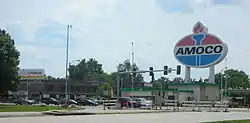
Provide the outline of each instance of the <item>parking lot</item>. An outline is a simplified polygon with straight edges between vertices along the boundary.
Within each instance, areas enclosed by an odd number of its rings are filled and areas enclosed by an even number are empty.
[[[250,116],[248,112],[229,112],[225,113],[221,112],[170,112],[168,113],[163,113],[141,114],[127,114],[105,115],[94,115],[72,116],[52,116],[30,117],[8,118],[0,118],[0,122],[3,123],[42,123],[46,122],[55,123],[70,123],[68,122],[77,123],[87,122],[92,123],[101,123],[105,122],[110,123],[126,123],[130,122],[137,123],[162,123],[166,122],[171,123],[179,123],[183,122],[187,123],[204,122],[210,121],[227,120],[246,119],[250,119]]]

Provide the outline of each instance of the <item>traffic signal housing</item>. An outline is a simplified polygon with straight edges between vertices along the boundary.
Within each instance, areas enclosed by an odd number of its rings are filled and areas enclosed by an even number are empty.
[[[177,75],[180,75],[181,73],[181,65],[177,65],[177,72],[176,70]]]
[[[149,70],[149,74],[150,76],[154,76],[153,69],[153,67],[150,67]]]
[[[168,73],[168,66],[164,66],[164,75],[167,75]]]

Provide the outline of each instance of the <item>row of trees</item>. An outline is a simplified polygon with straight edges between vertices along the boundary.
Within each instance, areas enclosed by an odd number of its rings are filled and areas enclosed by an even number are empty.
[[[218,72],[215,76],[215,83],[217,84],[221,84],[221,81],[223,86],[225,85],[225,82],[227,82],[227,87],[232,88],[250,88],[250,81],[249,77],[244,71],[235,69],[228,69],[223,72],[223,74],[219,73]],[[169,78],[163,77],[161,77],[158,79],[154,81],[156,82],[152,83],[156,85],[154,86],[160,86],[159,82],[160,83],[163,82],[163,85],[166,85],[170,83],[184,83],[184,79],[180,78],[182,77],[177,77],[172,80],[167,79]],[[193,83],[197,83],[208,82],[208,79],[206,78],[204,79],[200,78],[199,80],[193,79],[192,79],[188,82]]]
[[[3,94],[10,90],[14,91],[19,80],[18,75],[19,56],[21,54],[16,50],[14,41],[9,34],[5,31],[0,29],[0,93]],[[79,64],[75,65],[70,65],[68,70],[69,72],[69,79],[76,81],[89,82],[100,82],[101,84],[100,89],[107,89],[111,87],[116,88],[117,75],[115,72],[111,73],[107,73],[102,69],[102,64],[93,58],[87,60],[86,59],[82,59]],[[250,81],[247,74],[244,71],[232,69],[228,69],[222,74],[220,73],[216,74],[215,79],[216,83],[221,83],[221,78],[224,83],[226,79],[228,83],[228,87],[235,88],[242,87],[246,88],[250,87]],[[140,86],[141,82],[145,82],[142,74],[135,74],[137,75],[129,74],[121,74],[120,77],[122,81],[124,87],[131,87],[132,83],[131,80],[134,75],[134,86]],[[134,68],[139,71],[139,67],[135,64],[132,65],[129,60],[125,60],[124,62],[117,65],[117,71],[130,71]],[[154,85],[157,86],[157,83],[164,83],[165,86],[169,83],[183,83],[184,81],[181,77],[177,77],[172,80],[165,77],[160,77],[153,82]],[[193,79],[189,82],[198,83],[209,81],[206,79],[202,79],[197,80]],[[55,79],[65,79],[63,78],[55,78],[51,76],[47,76],[47,78],[52,80]]]

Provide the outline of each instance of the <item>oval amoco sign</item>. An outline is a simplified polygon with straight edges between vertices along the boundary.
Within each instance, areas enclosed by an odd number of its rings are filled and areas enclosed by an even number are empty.
[[[223,60],[226,56],[228,51],[228,48],[226,44],[221,41],[218,37],[207,32],[207,27],[203,26],[203,24],[199,22],[198,21],[193,28],[193,34],[188,35],[183,38],[178,42],[177,43],[174,48],[174,54],[177,60],[181,63],[186,66],[199,68],[203,68],[211,66],[217,64]]]

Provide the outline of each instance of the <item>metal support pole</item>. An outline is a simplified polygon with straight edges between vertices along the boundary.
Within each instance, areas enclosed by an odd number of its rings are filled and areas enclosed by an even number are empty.
[[[180,107],[179,98],[179,90],[177,93],[177,111],[179,111],[179,105]]]
[[[121,87],[120,87],[122,91],[123,87],[123,79],[121,77]]]
[[[228,78],[227,79],[228,75],[225,74],[225,97],[228,97],[227,96],[227,90]],[[227,69],[227,57],[225,60],[225,72]],[[225,112],[227,112],[227,103],[225,106]],[[227,99],[228,98],[226,98],[226,99]]]
[[[209,69],[209,83],[215,83],[215,66],[213,65],[214,66],[210,66]]]
[[[119,72],[117,75],[117,103],[119,103],[119,96],[120,90],[119,86],[120,82],[119,83],[120,77]]]
[[[185,66],[185,75],[184,82],[186,83],[190,82],[190,75],[191,69],[190,71],[191,68],[187,66]]]
[[[221,81],[221,88],[220,86],[221,90],[220,88],[221,100],[221,109],[223,109],[223,68],[221,71],[221,79],[220,77]]]
[[[132,41],[132,72],[134,69],[134,49],[133,46],[134,48],[134,43]],[[132,97],[133,99],[133,95],[134,83],[134,75],[132,73],[132,79],[131,77],[132,81]],[[131,104],[131,108],[135,107],[134,106],[132,102]]]
[[[67,104],[68,100],[68,61],[69,57],[68,59],[69,51],[69,29],[73,27],[70,25],[68,25],[67,28],[67,37],[66,52],[66,61],[65,72],[66,76],[65,87],[65,104]]]
[[[29,84],[27,79],[26,81],[26,88],[27,96],[26,94],[27,98],[28,100],[29,94]]]
[[[161,85],[160,96],[160,110],[162,110],[162,103],[163,91],[163,81],[161,81]]]
[[[175,102],[176,98],[175,95],[175,91],[173,91],[173,95],[174,99],[173,101],[174,101],[173,109],[175,112]]]

